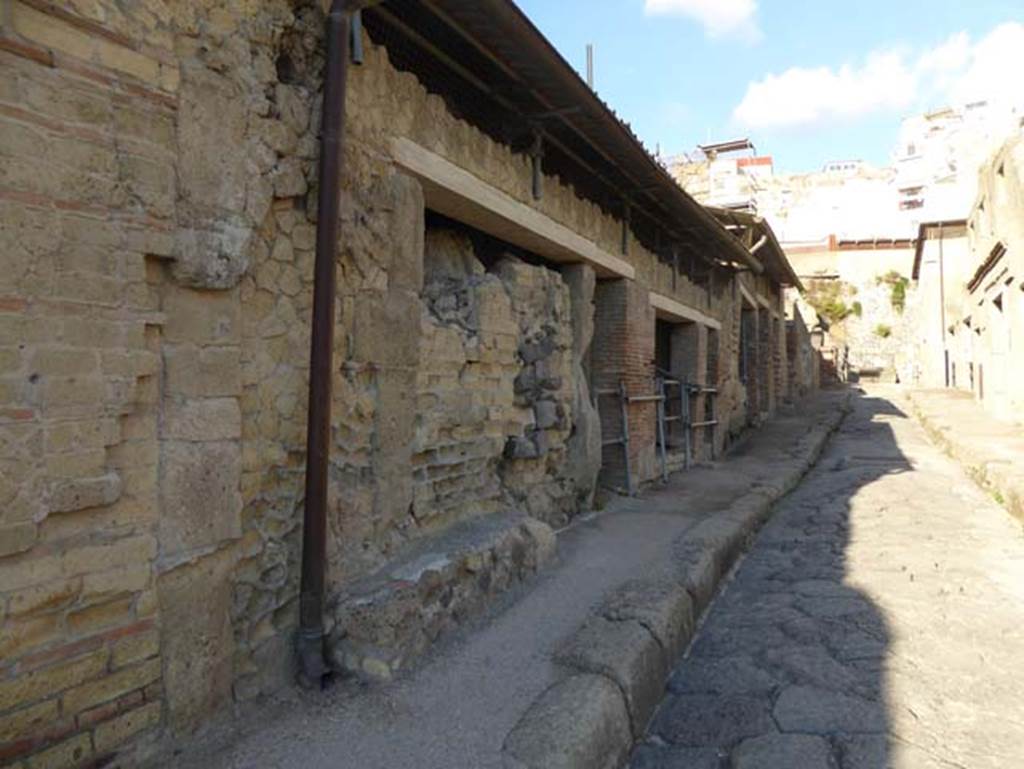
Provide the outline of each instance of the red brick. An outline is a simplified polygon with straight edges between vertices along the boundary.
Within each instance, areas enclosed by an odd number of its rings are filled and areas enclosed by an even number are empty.
[[[0,312],[23,312],[28,308],[28,303],[26,299],[19,297],[0,297]]]
[[[47,49],[35,45],[29,44],[6,37],[0,35],[0,50],[4,50],[20,57],[35,61],[49,67],[54,67],[54,61],[52,53]]]
[[[143,633],[153,628],[155,623],[153,617],[132,624],[117,628],[53,649],[27,656],[21,660],[18,667],[19,672],[29,670],[43,666],[55,661],[71,658],[91,649],[97,648],[107,642]]]
[[[142,689],[129,693],[115,700],[84,711],[77,716],[78,729],[87,729],[98,723],[105,721],[142,705],[146,701]]]
[[[63,132],[64,126],[60,122],[19,107],[11,105],[0,105],[0,115],[13,118],[20,121],[38,125],[54,132]]]
[[[23,739],[0,745],[0,761],[5,761],[11,758],[28,754],[37,751],[46,746],[57,742],[76,732],[75,722],[71,719],[49,723],[34,734]]]
[[[20,190],[6,189],[0,188],[0,200],[8,200],[22,203],[27,205],[50,208],[52,204],[51,199],[45,196]]]
[[[18,0],[24,4],[32,7],[41,12],[62,20],[94,36],[105,38],[120,45],[134,49],[138,47],[132,39],[124,35],[109,29],[99,23],[71,12],[57,4],[46,0]]]
[[[0,421],[28,421],[36,418],[36,412],[32,409],[0,409]]]
[[[144,695],[146,701],[156,701],[161,699],[163,695],[163,689],[162,682],[159,681],[146,686],[143,691]]]

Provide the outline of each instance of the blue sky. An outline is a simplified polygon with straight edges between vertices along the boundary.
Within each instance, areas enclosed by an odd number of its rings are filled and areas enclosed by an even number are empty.
[[[773,154],[777,171],[810,171],[833,159],[859,158],[884,165],[896,142],[900,117],[959,100],[1024,96],[1024,0],[862,0],[853,3],[830,0],[518,0],[520,6],[574,67],[583,71],[587,42],[595,44],[596,89],[653,150],[657,143],[665,155],[689,151],[698,143],[750,135],[761,154]]]

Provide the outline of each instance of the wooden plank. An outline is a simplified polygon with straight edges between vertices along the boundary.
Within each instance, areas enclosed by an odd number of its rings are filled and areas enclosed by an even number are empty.
[[[659,313],[671,320],[695,322],[717,330],[721,330],[721,322],[695,309],[663,295],[653,292],[649,292],[651,306]]]
[[[590,264],[601,277],[635,278],[635,269],[626,261],[600,248],[593,242],[527,205],[517,200],[443,157],[404,137],[397,137],[391,141],[392,156],[396,164],[419,179],[423,187],[426,204],[429,208],[554,262]]]
[[[779,314],[777,308],[769,299],[758,293],[755,297],[758,303],[762,305],[764,308],[769,310],[774,317],[778,318]]]
[[[742,281],[737,278],[737,284],[744,301],[752,308],[756,310],[758,303],[754,295],[743,285]]]

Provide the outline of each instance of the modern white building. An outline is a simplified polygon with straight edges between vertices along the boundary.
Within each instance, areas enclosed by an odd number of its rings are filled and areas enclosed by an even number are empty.
[[[915,229],[920,223],[963,217],[974,201],[978,187],[978,173],[985,160],[1011,135],[1020,127],[1024,111],[1024,93],[1019,102],[993,101],[977,101],[955,106],[949,106],[919,115],[909,116],[902,121],[897,146],[893,154],[900,208]]]

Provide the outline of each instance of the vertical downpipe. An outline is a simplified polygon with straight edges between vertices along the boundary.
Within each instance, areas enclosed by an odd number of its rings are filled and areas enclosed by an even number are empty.
[[[338,228],[346,84],[350,38],[350,21],[343,0],[335,0],[329,13],[326,26],[326,64],[320,144],[318,210],[314,275],[305,487],[300,594],[300,623],[297,645],[300,684],[309,688],[322,686],[328,667],[325,660],[323,611],[325,586],[327,488],[333,366],[332,362]]]
[[[940,339],[943,352],[944,374],[944,383],[945,387],[950,387],[949,357],[949,353],[947,345],[946,328],[945,297],[944,256],[944,237],[943,224],[939,223],[939,273],[940,295]]]

